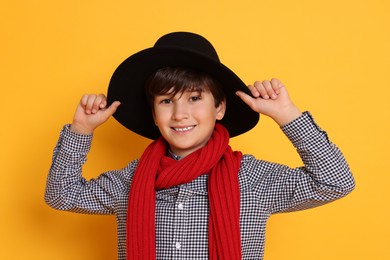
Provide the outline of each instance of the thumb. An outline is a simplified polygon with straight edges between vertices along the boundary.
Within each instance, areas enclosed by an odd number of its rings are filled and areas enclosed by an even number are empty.
[[[238,91],[237,90],[236,95],[241,98],[241,100],[247,104],[252,110],[256,111],[255,108],[256,110],[256,106],[255,99],[254,98],[247,94],[242,91]]]
[[[117,109],[120,105],[121,104],[120,101],[116,101],[112,103],[104,112],[104,113],[107,118],[111,116],[115,113]]]

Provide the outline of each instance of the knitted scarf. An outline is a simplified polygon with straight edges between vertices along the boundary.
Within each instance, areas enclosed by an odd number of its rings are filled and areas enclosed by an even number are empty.
[[[150,144],[146,149],[141,157],[133,178],[129,194],[129,202],[127,216],[127,260],[156,260],[155,215],[156,190],[167,189],[171,187],[191,182],[198,177],[204,174],[209,174],[208,191],[210,210],[208,233],[209,239],[209,259],[215,260],[220,259],[232,259],[237,260],[241,259],[240,218],[240,194],[238,180],[238,172],[242,156],[241,152],[233,152],[229,144],[229,133],[221,124],[216,124],[213,134],[206,146],[201,148],[180,160],[176,161],[166,156],[168,146],[165,140],[161,137]]]

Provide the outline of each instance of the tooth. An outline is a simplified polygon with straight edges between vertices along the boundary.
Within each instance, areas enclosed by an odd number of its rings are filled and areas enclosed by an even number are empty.
[[[186,131],[192,129],[192,127],[186,127],[182,128],[175,128],[176,131]]]

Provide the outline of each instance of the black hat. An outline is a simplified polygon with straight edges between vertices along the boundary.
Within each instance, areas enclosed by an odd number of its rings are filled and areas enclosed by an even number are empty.
[[[214,48],[208,40],[201,36],[193,33],[185,32],[173,32],[165,35],[158,39],[154,46],[134,54],[121,63],[115,71],[112,77],[109,85],[107,97],[109,105],[118,100],[121,104],[113,115],[115,119],[128,129],[147,138],[154,139],[159,137],[160,133],[154,122],[152,111],[146,99],[144,88],[145,83],[149,76],[161,68],[168,67],[179,67],[188,68],[204,72],[211,76],[221,84],[226,97],[226,111],[223,119],[218,121],[226,127],[231,137],[236,136],[248,131],[256,125],[259,119],[259,114],[255,112],[234,93],[239,90],[251,95],[246,85],[237,75],[224,65],[220,61]]]

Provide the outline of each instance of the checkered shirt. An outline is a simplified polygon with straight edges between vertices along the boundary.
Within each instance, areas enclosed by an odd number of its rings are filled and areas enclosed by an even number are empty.
[[[330,142],[326,133],[317,126],[310,114],[306,112],[301,116],[281,129],[296,148],[305,166],[294,168],[290,168],[286,166],[257,159],[251,155],[243,155],[239,173],[240,195],[240,221],[242,252],[242,259],[263,259],[266,223],[271,214],[306,209],[322,205],[343,197],[352,191],[355,185],[353,177],[341,152],[334,144]],[[118,259],[126,260],[126,221],[129,189],[131,185],[133,174],[137,166],[138,160],[131,161],[124,169],[105,172],[96,178],[88,181],[82,177],[82,166],[85,162],[92,142],[92,136],[80,135],[70,131],[68,124],[62,130],[57,145],[54,150],[53,160],[47,180],[45,200],[51,207],[61,210],[92,214],[115,214],[118,228]],[[203,175],[189,183],[156,192],[156,249],[157,259],[208,259],[208,229],[209,209],[207,189],[208,175]]]

